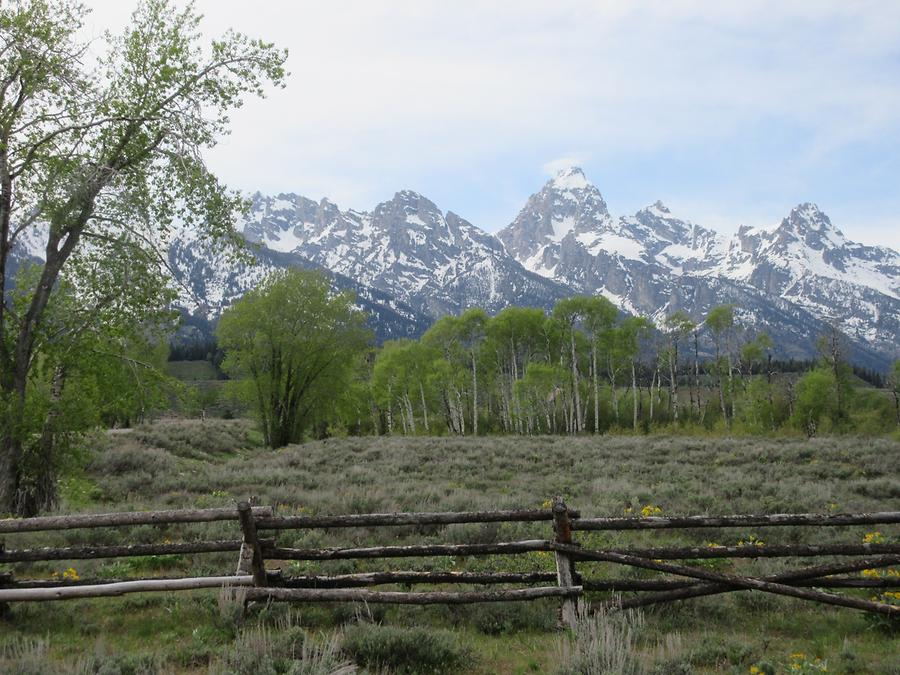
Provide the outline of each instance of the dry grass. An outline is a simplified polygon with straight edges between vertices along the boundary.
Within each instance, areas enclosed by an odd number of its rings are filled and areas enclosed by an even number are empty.
[[[408,510],[458,510],[539,507],[556,493],[587,515],[617,515],[652,504],[667,514],[862,511],[896,508],[900,494],[900,441],[885,439],[819,438],[811,440],[666,437],[621,437],[347,438],[308,443],[274,452],[257,447],[258,438],[245,421],[169,422],[102,439],[88,469],[66,485],[66,509],[73,511],[223,506],[252,495],[286,513],[337,513]],[[642,664],[670,661],[667,672],[744,672],[764,658],[778,665],[793,651],[804,651],[863,672],[886,673],[900,658],[900,645],[870,626],[859,612],[746,593],[698,599],[646,611],[642,630],[634,632]],[[14,608],[16,634],[42,638],[49,629],[56,650],[57,634],[67,632],[65,621],[80,621],[88,645],[104,623],[95,612],[128,612],[135,622],[115,637],[123,647],[138,639],[143,621],[166,625],[172,638],[155,646],[169,664],[204,669],[227,651],[244,628],[224,620],[215,598],[183,595],[129,600],[92,601]],[[374,619],[392,625],[450,627],[466,637],[482,660],[474,672],[545,672],[554,668],[553,602],[533,605],[373,609]],[[540,523],[351,529],[279,533],[279,544],[290,546],[370,545],[374,543],[487,542],[549,536],[549,525]],[[577,536],[586,545],[641,546],[666,543],[731,543],[754,534],[768,542],[819,541],[859,542],[865,530],[858,528],[775,528],[767,530],[705,530],[700,533],[609,533]],[[44,575],[75,564],[82,576],[116,577],[165,573],[217,573],[233,570],[234,556],[225,554],[17,566],[16,576]],[[294,564],[271,562],[288,572],[354,572],[381,568],[487,570],[553,569],[553,556],[534,554],[518,557],[373,561]],[[124,533],[100,530],[8,537],[8,548],[66,542],[158,541],[163,538],[237,538],[236,523],[213,523],[204,525],[132,528]],[[356,617],[353,607],[304,607],[304,629],[329,631]],[[785,562],[715,561],[716,569],[750,573],[782,569]],[[588,577],[633,574],[604,564],[578,566]],[[900,536],[899,528],[883,527],[885,537]]]

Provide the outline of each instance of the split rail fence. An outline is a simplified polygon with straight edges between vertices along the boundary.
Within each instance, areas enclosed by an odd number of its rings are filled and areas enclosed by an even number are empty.
[[[900,511],[848,514],[788,514],[663,517],[582,517],[557,497],[550,509],[465,512],[359,514],[326,516],[276,515],[272,508],[243,502],[232,508],[70,515],[0,520],[0,536],[31,532],[229,521],[239,522],[241,538],[223,540],[9,549],[0,541],[0,563],[119,558],[134,556],[236,552],[236,573],[195,577],[65,581],[41,579],[15,579],[11,572],[0,573],[0,604],[21,601],[41,601],[124,595],[128,593],[235,587],[249,601],[341,602],[415,604],[455,604],[559,598],[561,623],[574,626],[578,600],[587,592],[637,593],[605,601],[617,607],[628,608],[743,590],[753,590],[899,617],[900,607],[832,590],[900,587],[900,577],[894,575],[861,577],[857,572],[900,565],[900,543],[799,544],[586,549],[574,539],[577,532],[807,526],[822,527],[900,524]],[[443,526],[467,523],[526,523],[545,522],[553,528],[550,538],[495,543],[395,545],[355,548],[287,548],[279,545],[275,535],[280,531],[405,526]],[[556,571],[487,572],[389,571],[343,574],[285,575],[272,564],[288,561],[305,561],[517,555],[536,551],[554,554]],[[763,576],[735,575],[696,565],[699,560],[734,558],[809,558],[828,557],[830,561]],[[664,573],[662,578],[584,578],[576,565],[587,562],[601,562]],[[385,585],[440,587],[447,585],[475,586],[481,590],[372,590]]]

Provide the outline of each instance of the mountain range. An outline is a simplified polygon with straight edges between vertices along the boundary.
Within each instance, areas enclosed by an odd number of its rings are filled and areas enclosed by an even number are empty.
[[[413,191],[403,190],[370,211],[343,210],[327,198],[317,201],[295,194],[253,195],[249,216],[239,225],[256,261],[235,263],[195,232],[183,229],[170,244],[168,261],[179,290],[179,306],[191,331],[206,333],[224,310],[273,269],[293,266],[326,270],[336,288],[352,289],[379,340],[420,335],[436,318],[479,306],[493,313],[511,305],[551,308],[559,299],[576,294],[604,294],[625,312],[648,316],[658,322],[680,309],[699,321],[712,306],[733,303],[739,323],[751,331],[768,331],[781,357],[808,358],[815,353],[815,339],[833,322],[852,340],[856,362],[879,369],[900,356],[900,254],[889,248],[851,242],[815,204],[801,203],[775,226],[757,228],[743,226],[729,237],[676,216],[659,200],[630,216],[613,216],[600,192],[577,167],[562,170],[529,198],[513,221],[494,236]],[[12,254],[11,266],[40,258],[40,244],[22,240]]]

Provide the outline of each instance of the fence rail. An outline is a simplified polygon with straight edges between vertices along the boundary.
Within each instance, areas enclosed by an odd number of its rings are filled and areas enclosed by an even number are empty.
[[[0,541],[0,564],[174,554],[238,553],[235,574],[218,576],[66,581],[13,578],[12,572],[0,573],[0,603],[117,596],[129,593],[164,592],[241,586],[247,601],[354,602],[409,604],[455,604],[559,598],[561,623],[573,625],[578,601],[587,593],[634,593],[616,601],[621,608],[636,607],[741,590],[753,590],[883,614],[900,616],[900,607],[831,589],[900,588],[900,575],[853,577],[848,574],[900,565],[900,543],[858,543],[628,547],[587,549],[576,543],[578,531],[692,530],[705,528],[840,527],[900,524],[900,511],[846,514],[762,514],[711,516],[583,517],[557,497],[549,509],[416,513],[385,513],[330,515],[276,515],[273,508],[242,502],[231,508],[70,515],[0,520],[0,535],[107,527],[112,528],[233,521],[241,538],[218,540],[8,549]],[[552,538],[477,544],[440,543],[360,547],[296,548],[278,546],[279,531],[463,524],[468,523],[548,523]],[[528,570],[510,572],[382,571],[346,574],[283,575],[280,569],[267,569],[267,564],[296,560],[312,561],[517,555],[535,552],[552,553],[557,571]],[[843,558],[766,576],[741,576],[684,563],[706,559]],[[578,567],[597,562],[664,573],[662,578],[585,578]],[[372,590],[373,586],[487,586],[483,590]],[[260,537],[262,531],[276,536]]]

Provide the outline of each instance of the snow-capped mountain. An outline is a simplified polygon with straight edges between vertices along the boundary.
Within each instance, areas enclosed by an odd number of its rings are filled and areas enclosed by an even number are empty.
[[[380,204],[372,212],[342,211],[326,198],[318,202],[293,194],[274,197],[254,196],[251,217],[242,230],[247,239],[269,250],[300,255],[315,264],[390,295],[426,315],[435,317],[477,306],[494,312],[510,304],[525,304],[548,308],[569,290],[525,269],[507,253],[497,239],[451,212],[443,213],[434,203],[417,193],[407,190]]]
[[[890,353],[899,349],[900,339],[900,254],[886,247],[872,247],[850,241],[815,204],[804,203],[796,207],[777,226],[765,229],[741,227],[728,249],[725,258],[715,271],[722,276],[751,285],[765,292],[802,306],[820,318],[836,320],[848,335]]]
[[[584,293],[602,293],[630,312],[659,318],[669,313],[679,292],[673,285],[674,280],[686,271],[713,268],[724,256],[724,240],[713,232],[674,217],[660,201],[628,217],[613,218],[599,190],[588,181],[580,169],[572,168],[563,171],[546,183],[542,190],[531,197],[513,222],[497,235],[508,251],[528,268]]]
[[[319,265],[300,255],[259,247],[251,248],[252,260],[236,260],[192,236],[177,237],[168,250],[168,264],[173,273],[179,294],[179,307],[184,316],[186,324],[204,334],[210,333],[214,322],[222,312],[274,270],[292,267],[307,269],[322,269]],[[379,341],[404,337],[415,338],[425,331],[434,319],[419,312],[388,294],[376,290],[338,273],[328,270],[322,270],[327,273],[335,290],[351,290],[355,294],[357,307],[368,315],[368,324]]]
[[[494,237],[453,213],[443,211],[422,195],[405,189],[369,211],[343,210],[326,198],[318,202],[295,194],[253,195],[251,213],[241,229],[245,238],[255,245],[256,266],[234,265],[186,233],[170,249],[170,263],[187,292],[181,303],[190,313],[212,319],[273,268],[289,266],[316,267],[330,272],[337,288],[354,288],[382,338],[417,335],[436,317],[478,306],[494,312],[512,304],[550,308],[558,299],[577,293],[604,294],[625,311],[649,316],[658,322],[680,308],[699,320],[716,304],[733,303],[744,326],[769,331],[785,356],[810,357],[827,321],[836,321],[856,342],[858,359],[879,367],[900,354],[900,255],[887,248],[865,246],[848,241],[814,205],[803,204],[773,228],[741,228],[732,239],[676,216],[659,201],[629,216],[613,217],[600,192],[577,167],[561,171],[530,198],[513,222]]]
[[[563,170],[529,199],[514,221],[497,235],[508,251],[528,268],[583,293],[602,293],[626,310],[660,319],[680,308],[700,319],[712,305],[734,302],[744,323],[766,328],[776,339],[804,354],[810,354],[815,336],[823,330],[823,322],[834,321],[859,344],[860,350],[879,352],[890,358],[900,354],[900,254],[887,248],[865,246],[848,241],[813,204],[800,205],[777,227],[766,229],[741,228],[732,240],[705,228],[676,217],[659,201],[630,216],[612,218],[600,192],[578,168]]]

